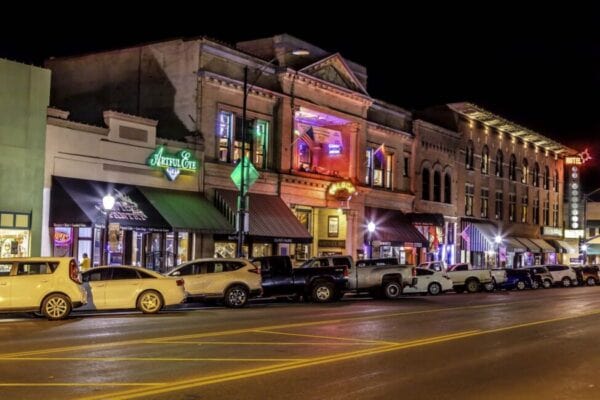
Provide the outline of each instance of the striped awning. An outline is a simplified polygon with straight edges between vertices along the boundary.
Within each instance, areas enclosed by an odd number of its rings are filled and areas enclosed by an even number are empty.
[[[556,249],[543,239],[529,239],[540,248],[543,253],[555,253]]]
[[[521,237],[517,237],[517,240],[523,244],[527,249],[529,252],[536,253],[541,253],[541,248],[529,239]]]
[[[522,253],[527,251],[527,248],[520,242],[515,238],[513,237],[504,237],[502,242],[502,246],[506,247],[507,251],[507,252],[516,253]]]

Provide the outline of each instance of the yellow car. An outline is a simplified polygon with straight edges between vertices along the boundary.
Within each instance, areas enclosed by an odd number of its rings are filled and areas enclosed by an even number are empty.
[[[26,258],[14,258],[0,259],[0,311],[5,312],[31,311],[40,312],[50,320],[64,319],[68,316],[73,308],[80,307],[86,303],[86,293],[81,284],[81,276],[76,261],[68,257],[30,257]]]
[[[166,306],[175,305],[183,302],[185,298],[184,283],[183,279],[169,278],[147,269],[129,266],[104,266],[92,268],[82,273],[84,285],[88,293],[88,300],[86,309],[98,310],[121,309],[137,309],[145,313],[156,313]]]

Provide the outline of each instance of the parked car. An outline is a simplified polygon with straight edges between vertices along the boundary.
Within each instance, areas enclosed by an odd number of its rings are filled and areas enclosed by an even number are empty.
[[[185,282],[185,287],[189,300],[199,300],[214,299],[223,301],[226,306],[234,308],[245,306],[249,298],[256,297],[262,293],[260,270],[246,259],[207,258],[194,260],[175,267],[166,273],[166,276],[183,278]]]
[[[533,277],[536,283],[540,286],[544,288],[550,288],[553,284],[553,276],[545,266],[537,265],[539,266],[534,266],[526,267],[524,268],[530,270],[534,274]]]
[[[564,287],[568,287],[570,286],[577,285],[577,276],[575,271],[570,267],[565,265],[553,264],[547,264],[549,265],[544,265],[548,270],[552,276],[554,284],[560,284]]]
[[[492,276],[492,281],[484,285],[484,289],[489,292],[490,292],[497,288],[500,288],[502,284],[506,281],[506,269],[502,268],[494,268],[496,269],[491,269],[490,272]]]
[[[576,272],[577,280],[590,286],[596,285],[600,281],[599,270],[599,266],[577,266],[571,268]]]
[[[72,309],[83,305],[87,302],[85,290],[81,284],[81,276],[76,261],[67,257],[35,257],[31,258],[18,258],[0,259],[0,311],[5,312],[25,311],[40,312],[50,320],[64,319],[69,315]]]
[[[440,272],[423,268],[416,268],[416,272],[418,280],[415,286],[409,286],[404,288],[404,293],[408,294],[415,293],[424,293],[432,295],[437,295],[453,289],[453,284],[452,279],[442,272]]]
[[[103,266],[93,268],[82,273],[83,281],[88,293],[88,301],[85,308],[93,310],[128,309],[137,309],[145,313],[156,313],[166,306],[181,304],[185,298],[184,283],[183,279],[168,278],[153,271],[142,268],[130,266]]]
[[[506,269],[506,280],[498,288],[509,290],[513,289],[522,290],[528,288],[535,289],[538,287],[536,282],[533,277],[533,272],[527,269]]]
[[[395,257],[358,260],[355,264],[352,257],[348,255],[341,255],[339,256],[324,256],[312,258],[306,261],[301,267],[314,266],[348,266],[349,270],[348,279],[348,290],[357,293],[369,293],[375,297],[384,297],[390,299],[395,299],[399,297],[405,287],[415,285],[417,281],[415,267],[411,265],[401,265]]]
[[[439,272],[445,272],[447,268],[444,262],[442,261],[428,261],[430,262],[425,262],[418,265],[418,268],[422,268],[431,270]]]
[[[460,264],[456,264],[449,267],[446,273],[452,280],[454,290],[458,293],[462,293],[466,289],[468,292],[473,293],[478,291],[487,285],[492,282],[492,275],[489,269],[473,269],[471,265],[466,263],[462,263]]]
[[[311,299],[316,302],[327,302],[341,298],[347,289],[348,265],[343,265],[330,267],[326,266],[299,268],[293,268],[290,256],[266,256],[254,258],[252,262],[260,269],[264,297],[286,297]]]

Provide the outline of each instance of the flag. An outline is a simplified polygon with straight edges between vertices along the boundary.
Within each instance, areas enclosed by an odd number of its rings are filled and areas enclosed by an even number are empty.
[[[384,156],[385,154],[385,146],[383,142],[373,153],[374,154],[379,153],[377,152],[381,152]]]
[[[303,139],[309,143],[314,142],[314,132],[312,126],[305,130],[304,132],[301,136]]]
[[[465,241],[467,246],[467,250],[469,250],[470,246],[470,235],[471,225],[467,225],[465,229],[460,233],[460,235],[464,241]]]

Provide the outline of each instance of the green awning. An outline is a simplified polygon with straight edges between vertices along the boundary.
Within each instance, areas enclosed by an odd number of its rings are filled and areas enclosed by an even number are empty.
[[[589,255],[600,255],[600,244],[588,244],[587,247],[586,254]]]
[[[195,192],[176,191],[170,190],[142,187],[138,188],[148,200],[158,211],[167,222],[172,226],[173,230],[180,231],[190,231],[202,233],[229,234],[235,231],[224,216],[207,200],[202,196]]]

